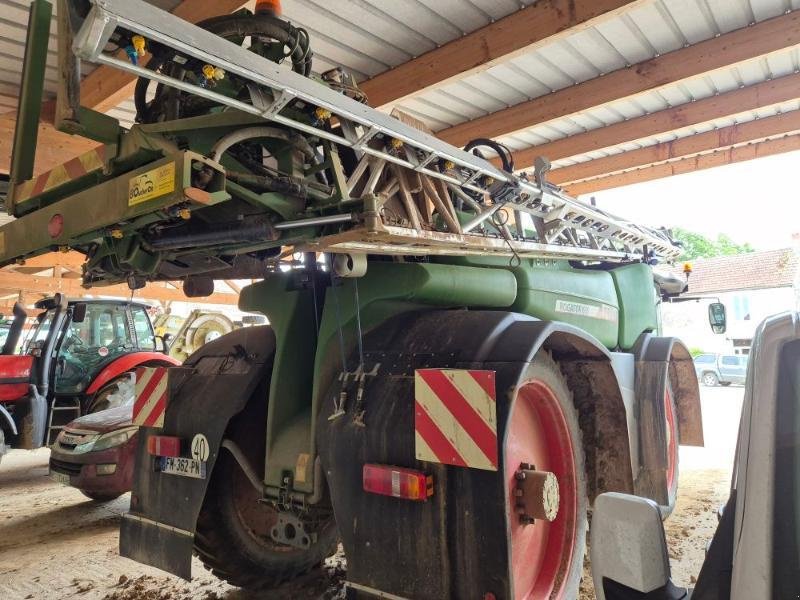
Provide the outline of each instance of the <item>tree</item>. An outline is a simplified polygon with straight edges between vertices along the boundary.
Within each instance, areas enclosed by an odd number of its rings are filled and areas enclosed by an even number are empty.
[[[679,228],[672,229],[672,237],[683,244],[683,253],[680,260],[694,260],[698,258],[708,258],[717,256],[732,255],[754,252],[754,250],[749,243],[739,244],[735,242],[728,236],[720,233],[715,241],[700,234]]]

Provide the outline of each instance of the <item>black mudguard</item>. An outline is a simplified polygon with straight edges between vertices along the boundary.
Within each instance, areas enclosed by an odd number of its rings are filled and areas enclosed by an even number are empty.
[[[364,340],[366,372],[376,369],[375,376],[367,376],[363,399],[363,427],[355,417],[354,394],[349,394],[345,415],[330,420],[341,385],[337,384],[325,398],[317,421],[318,445],[348,563],[347,574],[350,596],[389,594],[414,599],[483,598],[490,593],[499,600],[513,597],[507,515],[507,486],[503,473],[504,439],[513,391],[520,383],[527,366],[544,344],[557,356],[584,356],[590,346],[595,353],[604,353],[598,342],[581,331],[565,324],[535,320],[519,314],[495,311],[434,311],[399,314],[368,334]],[[496,375],[497,413],[500,467],[496,472],[416,461],[414,426],[414,370],[421,368],[462,368],[494,370]],[[434,477],[434,495],[425,502],[414,502],[366,493],[362,486],[362,468],[365,463],[378,463],[422,470]]]
[[[45,439],[48,411],[48,404],[46,398],[38,393],[36,386],[31,385],[28,395],[16,401],[14,415],[17,421],[18,436],[15,446],[20,449],[36,449],[42,447],[45,443]]]
[[[225,431],[231,418],[242,410],[271,369],[275,346],[275,337],[271,327],[260,326],[239,329],[207,344],[189,358],[169,381],[169,393],[163,429],[142,428],[139,434],[130,512],[124,516],[121,527],[120,548],[121,555],[164,570],[187,579],[191,579],[191,561],[195,527]],[[185,447],[183,454],[189,456],[189,443],[198,432],[206,435],[210,448],[205,480],[160,473],[155,468],[155,458],[147,453],[147,438],[152,434],[180,437]]]
[[[690,354],[682,342],[674,338],[642,334],[633,349],[636,361],[636,396],[638,405],[639,445],[640,470],[635,481],[635,494],[650,498],[662,505],[668,504],[668,493],[665,474],[667,466],[666,443],[666,425],[663,399],[668,381],[670,383],[676,406],[680,441],[682,445],[703,445],[702,422],[700,411],[698,384]]]

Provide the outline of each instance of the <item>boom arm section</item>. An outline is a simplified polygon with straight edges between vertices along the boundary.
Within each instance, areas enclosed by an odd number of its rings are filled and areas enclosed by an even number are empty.
[[[72,49],[79,58],[137,74],[137,125],[122,135],[119,144],[106,146],[107,162],[96,177],[51,186],[23,184],[13,190],[18,219],[0,230],[0,240],[28,238],[29,244],[0,244],[0,265],[61,246],[70,246],[88,255],[84,276],[86,285],[199,276],[221,278],[258,277],[280,252],[299,251],[408,255],[452,255],[489,254],[622,262],[676,257],[680,252],[666,232],[638,226],[570,197],[546,181],[547,160],[541,159],[533,175],[501,170],[477,154],[461,150],[358,101],[360,94],[341,72],[310,76],[310,51],[300,31],[270,15],[232,15],[193,25],[140,0],[70,0]],[[42,226],[68,217],[66,206],[91,204],[93,218],[63,228]],[[152,57],[146,65],[130,52],[146,43]],[[171,171],[167,157],[188,151],[197,154],[196,160],[177,159]],[[293,71],[278,63],[288,53],[292,50]]]

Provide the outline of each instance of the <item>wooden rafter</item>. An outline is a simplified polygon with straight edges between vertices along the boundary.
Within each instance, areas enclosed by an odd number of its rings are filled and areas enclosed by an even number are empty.
[[[77,279],[46,277],[22,274],[3,269],[0,273],[0,290],[7,290],[17,292],[48,295],[58,292],[64,293],[72,297],[81,297],[86,295],[101,296],[113,296],[125,298],[130,298],[131,293],[126,285],[118,285],[95,287],[87,290],[81,286],[81,282]],[[133,295],[135,299],[140,299],[164,301],[170,300],[206,304],[238,304],[238,294],[216,293],[204,298],[189,298],[181,291],[170,286],[163,282],[149,283],[145,288],[136,291]]]
[[[553,161],[661,134],[723,118],[795,100],[800,89],[800,74],[792,74],[735,90],[624,121],[515,152],[515,165],[518,170],[531,167],[537,157],[544,156]],[[500,166],[499,159],[494,163]]]
[[[795,134],[709,153],[612,175],[595,179],[591,179],[568,186],[567,191],[574,195],[587,194],[609,189],[692,172],[789,152],[800,149],[800,134]]]
[[[718,150],[747,143],[757,142],[777,135],[800,133],[800,109],[764,118],[737,124],[646,147],[580,163],[552,170],[548,175],[548,180],[559,185],[568,185],[587,179],[601,177],[619,172],[680,158]]]
[[[96,146],[96,142],[56,131],[52,126],[54,114],[55,100],[44,102],[42,113],[42,124],[39,129],[35,173],[42,173]],[[106,66],[101,65],[84,78],[81,84],[81,101],[84,106],[103,112],[107,111],[133,96],[135,78],[132,74]],[[185,20],[195,23],[214,16],[235,11],[246,3],[241,0],[184,0],[171,11]],[[0,116],[0,173],[9,173],[14,128],[16,120],[16,113],[1,111]]]
[[[472,139],[482,137],[494,138],[529,128],[535,125],[658,88],[737,63],[800,45],[800,11],[794,11],[660,56],[605,75],[437,132],[437,136],[454,145],[462,146]]]
[[[611,17],[641,4],[642,0],[552,0],[532,4],[473,32],[467,34],[363,82],[359,86],[367,95],[372,106],[382,106],[457,78],[462,78],[547,43],[592,26],[602,19]]]

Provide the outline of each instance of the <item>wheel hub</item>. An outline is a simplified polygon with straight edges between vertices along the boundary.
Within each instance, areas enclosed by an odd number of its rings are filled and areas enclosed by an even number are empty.
[[[526,463],[521,463],[519,469],[515,472],[516,486],[515,491],[517,511],[519,515],[520,523],[524,525],[532,525],[536,519],[543,519],[549,522],[553,522],[557,516],[560,501],[558,481],[554,473],[546,471],[538,471],[533,465]]]

